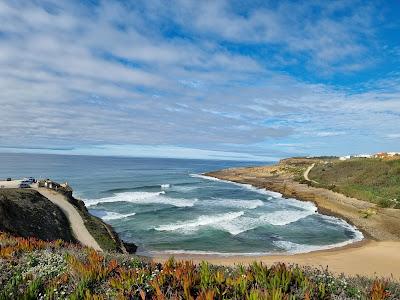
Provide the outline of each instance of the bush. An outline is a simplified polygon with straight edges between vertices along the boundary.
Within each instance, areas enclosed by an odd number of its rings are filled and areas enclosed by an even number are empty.
[[[255,262],[249,266],[228,267],[211,265],[205,262],[197,265],[189,261],[178,262],[171,258],[163,264],[155,263],[134,256],[108,253],[100,254],[91,249],[68,244],[47,243],[33,239],[26,240],[0,233],[0,248],[8,247],[13,250],[11,254],[2,258],[0,272],[0,299],[143,299],[278,299],[400,299],[400,284],[396,282],[369,279],[364,277],[348,278],[344,276],[334,276],[325,269],[317,269],[292,266],[280,263],[270,266]]]

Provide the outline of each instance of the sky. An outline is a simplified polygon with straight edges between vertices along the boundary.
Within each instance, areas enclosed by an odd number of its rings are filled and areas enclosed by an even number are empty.
[[[82,1],[2,0],[0,7],[0,152],[20,152],[249,160],[274,160],[290,156],[317,155],[340,155],[400,150],[400,1],[198,1],[182,0]]]

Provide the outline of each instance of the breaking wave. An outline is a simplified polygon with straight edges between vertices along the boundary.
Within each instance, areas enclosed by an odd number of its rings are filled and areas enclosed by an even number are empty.
[[[121,219],[127,218],[131,216],[133,216],[137,213],[122,214],[114,212],[106,212],[105,211],[106,215],[101,217],[104,221],[108,221],[112,220]]]
[[[219,226],[214,226],[215,228],[223,230],[228,232],[233,235],[237,235],[244,232],[254,229],[258,227],[267,225],[280,226],[284,226],[296,222],[313,214],[312,212],[308,211],[285,211],[283,210],[270,213],[263,214],[257,217],[247,217],[245,216],[238,218],[233,221],[228,221],[221,224],[216,224]]]
[[[155,227],[155,230],[160,231],[174,231],[178,230],[184,232],[190,232],[195,231],[199,229],[199,227],[206,226],[217,226],[221,225],[226,222],[233,220],[243,215],[245,213],[242,211],[238,212],[233,212],[214,215],[206,215],[200,216],[196,219],[192,221],[184,221],[172,224],[162,225]]]
[[[194,205],[197,199],[192,199],[172,198],[165,195],[165,191],[161,191],[159,192],[133,192],[117,193],[112,196],[98,199],[88,199],[84,201],[87,206],[93,206],[102,203],[123,202],[127,202],[137,204],[161,204],[170,205],[178,207],[190,207]]]
[[[243,232],[265,225],[284,226],[298,221],[314,213],[310,211],[278,211],[261,215],[257,217],[250,217],[244,216],[244,211],[237,212],[232,212],[214,215],[215,216],[209,216],[203,215],[192,221],[187,221],[164,225],[161,225],[155,228],[155,230],[162,231],[180,231],[186,233],[194,232],[205,226],[228,232],[232,235],[237,235]]]
[[[307,210],[303,211],[297,210],[284,210],[280,211],[277,211],[270,213],[265,214],[260,217],[260,221],[261,220],[272,225],[278,226],[282,226],[290,224],[298,221],[311,215],[315,214],[315,211]]]
[[[209,206],[214,206],[231,207],[235,208],[254,209],[260,207],[264,205],[263,201],[258,199],[254,200],[245,200],[235,199],[219,198],[215,198],[217,199],[208,200],[204,200],[200,202],[201,204]]]
[[[207,180],[223,182],[235,185],[252,191],[261,194],[269,196],[267,199],[269,200],[273,200],[273,198],[276,198],[284,200],[284,205],[289,204],[290,206],[315,212],[318,210],[314,203],[306,201],[302,201],[292,198],[285,198],[281,193],[267,190],[265,189],[255,187],[249,184],[245,184],[233,182],[234,181],[223,180],[213,177],[200,174],[190,174],[191,177],[204,179]]]

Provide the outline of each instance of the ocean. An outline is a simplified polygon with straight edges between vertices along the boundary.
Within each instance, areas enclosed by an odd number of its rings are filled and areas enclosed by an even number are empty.
[[[138,253],[146,255],[188,253],[199,254],[234,255],[291,254],[336,247],[363,239],[362,233],[341,219],[319,214],[313,203],[284,198],[278,193],[257,189],[250,186],[217,180],[203,176],[202,173],[232,167],[260,165],[260,162],[248,162],[205,160],[79,156],[28,154],[0,154],[0,178],[12,177],[17,178],[32,176],[39,178],[50,178],[59,182],[68,182],[74,190],[74,196],[83,200],[91,213],[110,223],[123,240],[132,242],[139,246]]]

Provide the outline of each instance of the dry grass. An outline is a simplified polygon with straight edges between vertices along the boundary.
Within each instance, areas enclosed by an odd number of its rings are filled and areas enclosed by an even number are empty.
[[[366,201],[375,203],[383,207],[389,207],[400,208],[400,160],[364,159],[351,159],[353,160],[331,162],[326,164],[322,163],[316,165],[310,172],[309,177],[320,184],[316,186],[327,188],[351,197]]]

